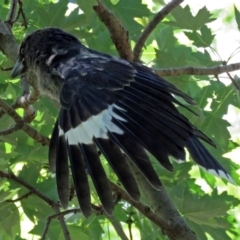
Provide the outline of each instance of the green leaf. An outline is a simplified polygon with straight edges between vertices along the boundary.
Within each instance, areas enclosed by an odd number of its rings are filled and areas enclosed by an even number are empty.
[[[93,216],[84,221],[84,226],[82,226],[84,230],[82,231],[85,233],[89,236],[90,236],[90,239],[95,240],[100,240],[102,235],[104,232],[99,220],[99,217]]]
[[[165,51],[168,49],[170,49],[175,46],[175,45],[177,41],[176,37],[174,37],[173,28],[171,27],[165,27],[156,32],[155,36],[158,46],[160,50]]]
[[[93,11],[93,6],[97,5],[97,1],[95,0],[83,1],[85,0],[76,0],[76,2],[81,10],[84,11],[75,19],[77,20],[78,18],[78,22],[80,26],[84,26],[93,25],[93,26],[95,25],[97,21],[97,17],[94,10]],[[72,15],[71,13],[70,17]]]
[[[189,227],[197,234],[198,238],[198,239],[205,240],[209,240],[210,238],[206,234],[210,235],[211,239],[228,240],[232,240],[228,235],[224,229],[208,227],[204,225],[200,225],[190,221],[187,218],[186,221]]]
[[[120,22],[128,31],[130,35],[130,37],[134,39],[135,40],[140,33],[143,28],[143,26],[135,20],[135,18],[139,18],[148,17],[152,14],[149,9],[148,9],[146,4],[142,4],[141,1],[137,0],[130,0],[132,1],[125,0],[121,0],[115,5],[111,4],[109,0],[105,0],[104,2],[108,8],[108,9],[112,11],[115,16]]]
[[[1,83],[0,86],[0,94],[4,93],[6,90],[8,86],[9,85],[5,83]]]
[[[186,60],[188,57],[188,55],[193,51],[189,48],[184,46],[179,46],[171,49],[165,50],[155,50],[156,52],[156,60],[157,66],[162,67],[160,68],[169,67],[181,67],[186,65]],[[175,76],[174,78],[176,78]]]
[[[238,29],[240,32],[240,13],[234,4],[235,19],[237,23]]]
[[[216,228],[229,228],[229,223],[222,218],[227,215],[227,211],[229,210],[231,206],[237,204],[238,200],[224,192],[218,195],[217,190],[213,190],[212,194],[210,195],[199,196],[195,194],[195,195],[190,192],[187,184],[184,184],[184,187],[180,188],[178,185],[172,188],[171,194],[175,203],[178,207],[179,211],[187,218],[192,221],[200,225],[204,225],[209,226]]]
[[[230,125],[226,120],[222,120],[224,119],[218,117],[211,112],[207,113],[206,111],[205,116],[205,120],[202,126],[202,127],[206,133],[210,136],[215,139],[215,141],[217,144],[218,145],[225,149],[225,150],[228,149],[228,142],[225,140],[230,139],[230,134],[228,130],[227,129]]]
[[[35,219],[46,221],[47,217],[54,214],[55,213],[51,207],[45,202],[37,196],[33,194],[26,199],[22,199],[21,201],[21,205],[23,209],[24,213],[33,223],[36,223]]]
[[[211,18],[212,14],[208,11],[206,7],[202,7],[204,8],[200,9],[194,18],[194,20],[195,30],[196,30],[203,26],[207,23],[211,22],[215,20],[214,18]]]
[[[190,8],[188,5],[184,8],[183,9],[180,5],[171,12],[172,15],[175,19],[175,21],[164,22],[166,23],[166,24],[174,26],[179,28],[193,30],[193,31],[197,31],[199,29],[204,25],[207,23],[214,21],[216,19],[211,18],[211,15],[209,11],[204,7],[198,11],[198,12],[195,17],[192,14],[190,10]]]
[[[222,64],[222,62],[218,61],[214,61],[212,60],[210,55],[208,51],[205,49],[204,48],[204,52],[199,52],[201,51],[196,52],[192,52],[191,56],[195,58],[193,59],[195,59],[193,64],[191,64],[192,66],[201,67],[210,67]],[[203,76],[204,79],[208,78],[206,77],[208,76]],[[201,77],[202,76],[198,76],[199,80]]]
[[[46,196],[52,200],[54,201],[58,201],[59,198],[58,197],[56,185],[56,179],[54,178],[47,178],[49,179],[44,179],[44,181],[42,181],[38,183],[37,182],[36,188]]]
[[[159,162],[151,157],[152,163],[175,205],[182,215],[189,226],[201,240],[215,239],[226,240],[238,240],[240,232],[238,228],[236,219],[239,202],[235,196],[239,197],[236,188],[220,180],[196,167],[192,160],[179,165],[170,157],[174,167],[174,172],[168,172],[160,166]],[[186,66],[203,67],[211,67],[223,64],[219,61],[213,61],[205,47],[209,47],[216,38],[209,23],[214,20],[210,12],[204,7],[194,15],[195,8],[187,6],[177,8],[165,17],[165,22],[160,23],[150,35],[145,43],[143,51],[144,60],[149,66],[164,67],[182,67]],[[209,151],[229,173],[239,186],[239,165],[222,156],[226,153],[240,147],[231,141],[227,128],[230,124],[222,117],[227,113],[229,105],[239,106],[239,93],[231,84],[227,86],[218,81],[214,81],[212,76],[182,75],[167,78],[167,80],[186,93],[192,96],[199,106],[190,108],[198,113],[199,117],[182,108],[178,109],[195,125],[217,144],[217,149],[206,146]],[[92,7],[97,4],[97,0],[75,0],[78,6],[70,15],[66,16],[69,0],[24,0],[24,13],[29,22],[27,32],[22,25],[22,15],[14,24],[12,30],[15,38],[20,43],[25,35],[37,29],[50,26],[60,27],[75,35],[85,44],[92,48],[114,55],[118,55],[107,28],[98,17]],[[58,201],[55,179],[45,167],[48,159],[48,147],[35,142],[21,130],[12,134],[0,136],[0,167],[2,171],[13,173],[51,199]],[[15,203],[6,203],[5,200],[23,196],[30,191],[12,180],[0,178],[0,240],[21,240],[27,232],[29,240],[41,237],[48,218],[55,213],[51,207],[36,195],[32,194]],[[103,4],[114,14],[129,34],[129,39],[133,46],[143,30],[153,17],[166,4],[161,0],[146,1],[132,0],[102,0]],[[79,213],[65,216],[71,238],[87,240],[117,239],[117,235],[109,220],[104,216],[94,216],[86,219]],[[120,222],[127,234],[128,226],[127,221],[131,218],[134,222],[131,226],[135,238],[146,240],[160,240],[166,239],[160,229],[135,209],[122,199],[115,208],[114,215],[115,219]],[[59,106],[43,97],[33,105],[38,113],[31,126],[43,135],[50,137],[58,112]],[[0,95],[10,106],[22,92],[20,81],[16,80],[9,80],[9,72],[3,70],[0,75]],[[50,225],[48,239],[64,239],[59,223],[56,218]],[[240,16],[239,11],[235,6],[235,17],[232,13],[224,15],[224,23],[232,24],[234,16],[239,28]],[[0,131],[10,127],[15,123],[6,113],[0,120]],[[0,14],[3,19],[7,19],[11,0],[6,6],[5,0],[1,0]],[[114,182],[118,181],[110,166],[106,165],[106,160],[101,159],[107,174]],[[100,204],[92,180],[90,180],[91,197],[93,204]],[[0,56],[0,66],[9,68],[12,64],[1,51]],[[20,230],[20,223],[27,217],[34,226],[31,233],[29,225]],[[192,46],[186,45],[181,36],[185,30],[186,36],[193,42]],[[78,202],[75,195],[70,203],[70,207],[78,207]],[[227,191],[220,194],[214,190],[218,184]],[[225,10],[213,10],[214,17],[218,18]],[[141,197],[141,202],[149,205],[148,197]],[[212,194],[206,194],[205,185]],[[23,110],[17,109],[18,113],[22,114]]]
[[[79,226],[68,225],[68,229],[73,240],[74,239],[89,240],[93,239],[92,238],[82,231],[79,227]]]
[[[146,240],[159,239],[159,235],[160,237],[162,234],[160,228],[153,224],[152,223],[152,222],[144,218],[142,214],[132,214],[131,218],[136,226],[140,229],[140,235],[141,235],[139,239]]]
[[[31,185],[35,185],[39,176],[39,172],[41,168],[42,167],[38,164],[34,163],[31,164],[29,163],[26,165],[24,165],[18,176],[19,178],[24,180],[24,181],[33,184]]]
[[[16,233],[20,231],[20,221],[19,223],[20,216],[17,208],[14,203],[6,202],[1,202],[0,205],[0,213],[1,211],[0,218],[0,229],[3,229],[0,231],[0,235],[2,231],[4,232],[12,239],[14,239],[16,235]]]
[[[0,203],[3,202],[7,201],[5,200],[10,200],[15,196],[19,189],[13,189],[15,190],[5,191],[0,191]]]
[[[211,31],[208,27],[204,26],[202,26],[199,34],[197,31],[189,32],[184,32],[187,37],[191,40],[192,40],[194,45],[198,47],[209,47],[211,44],[213,40],[215,35],[212,35]]]
[[[116,206],[114,210],[114,217],[119,221],[123,222],[127,222],[128,216],[127,218],[127,214],[123,207],[123,204],[120,204],[116,205]]]

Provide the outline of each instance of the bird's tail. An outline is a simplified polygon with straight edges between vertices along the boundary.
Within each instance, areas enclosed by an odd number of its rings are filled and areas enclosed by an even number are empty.
[[[234,184],[236,183],[234,181],[227,172],[217,161],[208,151],[198,139],[194,136],[191,137],[191,138],[186,141],[186,146],[189,152],[193,159],[199,166],[203,168],[208,172],[218,177],[223,178]]]

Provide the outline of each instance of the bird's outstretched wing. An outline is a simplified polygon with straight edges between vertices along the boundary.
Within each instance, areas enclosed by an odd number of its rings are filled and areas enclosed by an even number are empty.
[[[103,154],[132,198],[138,201],[139,193],[137,185],[124,156],[126,154],[140,170],[149,182],[157,189],[161,188],[161,183],[152,166],[146,151],[150,152],[159,162],[162,166],[171,171],[174,169],[167,157],[171,156],[178,160],[185,160],[185,152],[183,148],[187,148],[195,162],[207,170],[231,181],[229,175],[204,147],[198,138],[214,146],[211,140],[193,126],[184,116],[179,113],[174,104],[182,104],[173,97],[178,96],[193,104],[193,100],[163,79],[155,75],[150,69],[139,64],[132,63],[87,49],[83,49],[78,54],[61,57],[55,63],[52,74],[60,76],[64,82],[60,95],[61,109],[52,136],[50,147],[49,157],[52,168],[56,167],[57,185],[60,199],[63,206],[68,206],[69,178],[68,157],[79,203],[85,216],[89,216],[91,212],[90,192],[87,177],[86,168],[92,179],[106,213],[111,214],[113,210],[113,204],[112,195],[108,180],[99,158],[98,149]]]
[[[169,83],[156,75],[148,68],[136,63],[131,63],[84,47],[76,37],[57,28],[48,28],[35,31],[24,39],[19,49],[19,57],[12,70],[11,77],[16,77],[28,71],[32,71],[36,74],[41,92],[61,102],[61,107],[51,138],[49,152],[49,163],[52,170],[56,172],[57,186],[60,200],[63,207],[68,206],[69,196],[69,177],[71,169],[73,179],[79,203],[84,215],[88,217],[91,213],[91,204],[87,173],[91,176],[97,192],[107,214],[111,214],[113,210],[113,202],[112,195],[108,180],[100,161],[98,153],[99,149],[105,157],[132,198],[138,200],[140,195],[137,184],[129,168],[125,155],[137,166],[154,188],[161,189],[161,183],[150,162],[148,155],[150,153],[157,159],[162,166],[171,171],[173,168],[168,158],[170,156],[181,161],[185,161],[185,152],[183,148],[187,148],[193,159],[197,164],[211,173],[233,182],[230,176],[205,148],[199,140],[202,140],[214,146],[213,142],[206,136],[198,130],[182,115],[178,111],[175,105],[183,105],[176,100],[175,96],[181,97],[190,104],[194,104],[191,98],[186,95]]]

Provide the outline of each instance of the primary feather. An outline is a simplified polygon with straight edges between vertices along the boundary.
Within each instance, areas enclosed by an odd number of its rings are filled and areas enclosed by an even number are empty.
[[[149,182],[157,189],[161,189],[161,183],[150,162],[147,151],[153,155],[163,167],[170,171],[174,170],[169,160],[169,155],[180,161],[186,160],[184,148],[187,148],[193,159],[196,163],[210,172],[232,181],[231,177],[206,149],[199,140],[200,139],[213,146],[215,145],[209,138],[191,124],[177,109],[174,104],[183,105],[173,96],[179,96],[189,103],[195,104],[191,98],[141,64],[130,62],[86,48],[77,38],[57,28],[48,28],[31,33],[21,44],[19,60],[24,64],[24,71],[33,70],[37,76],[42,92],[55,99],[60,100],[61,107],[58,118],[53,131],[49,151],[49,161],[51,169],[56,172],[58,194],[61,202],[64,207],[68,206],[69,190],[69,178],[68,157],[79,203],[85,216],[89,216],[91,212],[90,192],[87,177],[86,168],[93,181],[98,195],[107,214],[111,214],[113,210],[113,201],[110,186],[105,172],[99,158],[98,149],[103,154],[132,198],[138,200],[140,195],[137,184],[130,170],[125,158],[126,154],[140,170]]]

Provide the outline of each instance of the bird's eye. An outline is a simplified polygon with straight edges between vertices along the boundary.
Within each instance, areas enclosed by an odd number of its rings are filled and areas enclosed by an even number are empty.
[[[20,51],[20,55],[24,55],[24,48],[21,48]]]

